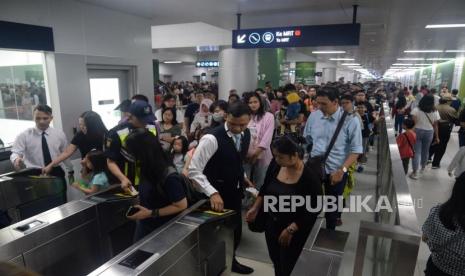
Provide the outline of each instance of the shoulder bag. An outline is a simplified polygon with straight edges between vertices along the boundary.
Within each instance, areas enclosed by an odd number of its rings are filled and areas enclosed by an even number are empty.
[[[307,162],[306,165],[312,172],[316,174],[321,181],[324,182],[326,177],[326,173],[325,164],[328,157],[335,143],[340,131],[341,130],[346,117],[347,117],[348,113],[344,111],[343,115],[342,116],[339,121],[335,131],[324,155],[314,156],[315,157],[310,157]]]

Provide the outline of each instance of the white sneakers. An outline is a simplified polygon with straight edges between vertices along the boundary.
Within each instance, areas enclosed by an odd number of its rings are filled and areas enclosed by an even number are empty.
[[[417,172],[413,171],[415,172],[413,172],[408,176],[412,179],[417,180],[419,178]]]

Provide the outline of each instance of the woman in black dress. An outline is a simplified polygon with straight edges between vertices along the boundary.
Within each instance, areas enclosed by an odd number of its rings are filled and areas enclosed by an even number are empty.
[[[303,149],[289,136],[284,136],[276,140],[272,145],[272,149],[274,158],[269,167],[267,173],[265,180],[258,197],[251,209],[247,212],[246,219],[249,223],[255,221],[258,213],[263,205],[264,197],[273,197],[279,200],[291,196],[302,196],[312,201],[310,205],[314,210],[317,202],[317,197],[322,195],[322,190],[320,182],[303,163]],[[272,211],[271,207],[269,212],[264,213],[266,217],[265,230],[265,235],[270,257],[274,265],[275,275],[280,276],[290,275],[294,267],[311,230],[315,222],[319,212],[308,212],[305,206],[297,207],[295,212],[279,212],[279,204],[276,204],[277,213]]]

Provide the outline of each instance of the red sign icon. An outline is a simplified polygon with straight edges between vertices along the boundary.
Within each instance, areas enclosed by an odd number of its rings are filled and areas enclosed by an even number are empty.
[[[297,29],[299,30],[295,30],[294,35],[298,37],[301,36],[301,30]]]

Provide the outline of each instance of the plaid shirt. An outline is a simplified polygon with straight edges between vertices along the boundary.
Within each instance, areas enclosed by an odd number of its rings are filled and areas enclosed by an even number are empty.
[[[440,220],[439,215],[440,205],[439,205],[432,208],[429,215],[422,228],[423,233],[427,238],[426,242],[430,249],[433,263],[442,271],[454,276],[461,276],[465,275],[465,230],[456,224],[456,230],[454,231],[447,229]]]

